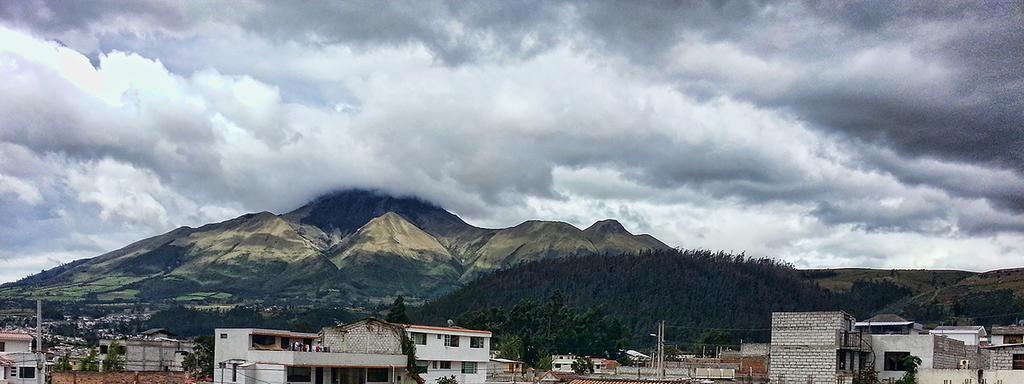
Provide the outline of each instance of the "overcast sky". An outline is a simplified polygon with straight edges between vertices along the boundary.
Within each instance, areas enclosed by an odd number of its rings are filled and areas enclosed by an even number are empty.
[[[256,211],[287,212],[322,192],[351,187],[379,188],[432,200],[478,226],[508,227],[527,219],[563,220],[584,228],[597,219],[618,218],[634,233],[647,232],[674,246],[728,250],[784,259],[799,267],[948,268],[982,270],[1024,266],[1024,14],[1016,2],[707,2],[400,2],[70,2],[0,1],[0,281],[10,281],[74,259],[94,256],[183,225],[196,226]]]

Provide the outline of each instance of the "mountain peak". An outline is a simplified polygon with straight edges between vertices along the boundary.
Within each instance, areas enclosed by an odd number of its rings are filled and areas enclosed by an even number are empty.
[[[389,212],[394,212],[418,227],[435,236],[463,230],[470,226],[456,216],[433,203],[416,197],[397,197],[378,190],[352,189],[329,193],[321,196],[307,204],[285,215],[304,224],[313,225],[326,232],[339,232],[343,234],[351,234],[370,221]]]
[[[613,233],[617,233],[630,234],[621,223],[613,219],[607,219],[603,220],[599,220],[583,231],[589,233],[600,233],[604,234]]]

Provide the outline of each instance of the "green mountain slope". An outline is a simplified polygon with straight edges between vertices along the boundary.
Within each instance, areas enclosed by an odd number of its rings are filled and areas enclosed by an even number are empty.
[[[622,321],[637,334],[645,334],[655,327],[654,321],[663,319],[673,326],[669,336],[672,341],[691,342],[709,328],[727,328],[734,340],[765,340],[771,312],[783,310],[845,310],[862,319],[881,313],[896,313],[929,325],[950,324],[1007,324],[1024,317],[1024,268],[978,273],[963,271],[836,269],[799,270],[768,259],[750,259],[722,253],[686,250],[661,250],[639,255],[549,259],[530,262],[483,277],[448,295],[413,311],[417,321],[441,324],[447,319],[456,319],[461,326],[489,327],[502,312],[512,319],[514,307],[524,300],[543,302],[554,292],[559,291],[569,305],[582,309],[597,308]]]
[[[488,229],[471,226],[453,214],[433,204],[415,198],[391,196],[373,191],[352,190],[326,195],[284,215],[262,212],[196,228],[182,227],[91,259],[76,261],[0,287],[0,297],[34,297],[56,300],[114,301],[131,300],[260,300],[349,302],[366,299],[384,299],[401,294],[415,301],[434,298],[484,273],[514,265],[522,261],[593,253],[632,252],[668,247],[650,236],[634,236],[612,220],[594,225],[611,229],[582,231],[566,223],[532,221],[508,229]]]

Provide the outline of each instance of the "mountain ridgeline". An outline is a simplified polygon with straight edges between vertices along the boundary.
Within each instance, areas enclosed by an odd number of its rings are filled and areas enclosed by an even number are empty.
[[[670,248],[650,235],[633,235],[614,220],[602,220],[583,230],[563,222],[529,221],[510,228],[492,229],[474,227],[448,211],[418,198],[392,196],[373,191],[349,190],[326,195],[282,216],[264,211],[196,228],[182,227],[99,256],[66,264],[0,287],[0,296],[72,301],[160,301],[243,300],[347,303],[401,296],[414,300],[434,299],[488,273],[528,261],[595,254],[625,254]]]

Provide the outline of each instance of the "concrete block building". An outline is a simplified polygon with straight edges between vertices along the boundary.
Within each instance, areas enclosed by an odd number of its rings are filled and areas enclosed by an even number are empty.
[[[901,361],[908,356],[915,356],[921,359],[920,369],[952,369],[965,368],[961,363],[968,360],[967,351],[963,342],[959,340],[932,334],[891,334],[887,335],[871,335],[871,347],[874,355],[875,369],[879,372],[878,376],[882,381],[900,379],[906,372]]]
[[[855,318],[849,314],[841,311],[829,311],[825,312],[772,312],[769,366],[769,378],[773,384],[825,384],[850,383],[855,372],[860,369],[872,369],[864,364],[868,357],[870,338],[854,330]]]

